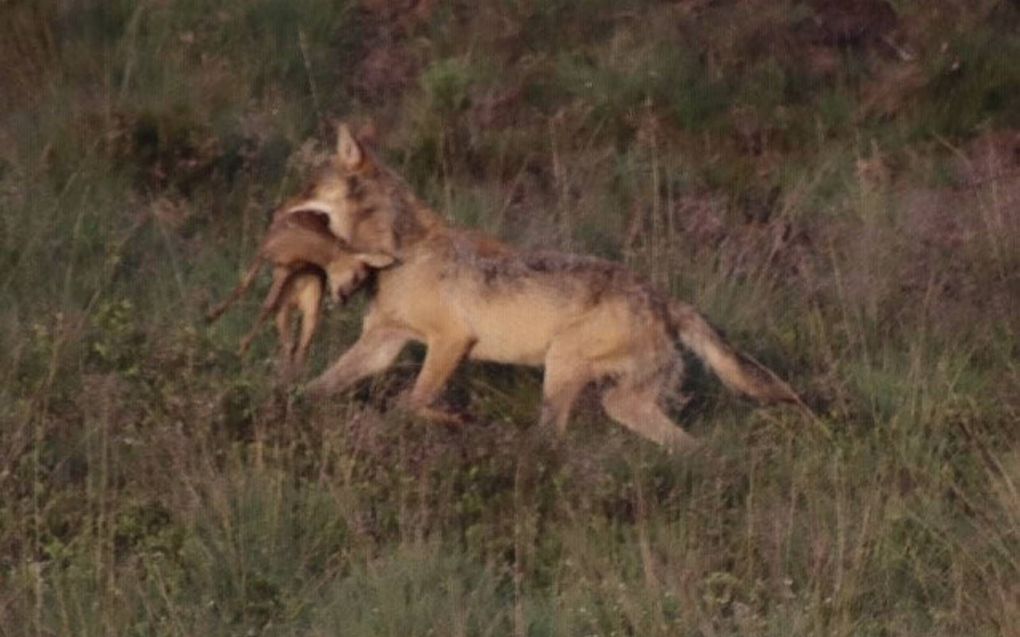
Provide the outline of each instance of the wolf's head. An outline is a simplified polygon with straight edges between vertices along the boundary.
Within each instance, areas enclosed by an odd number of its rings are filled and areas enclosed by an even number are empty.
[[[336,152],[328,165],[320,169],[301,194],[286,203],[282,212],[301,210],[315,211],[328,216],[330,232],[347,243],[355,251],[397,256],[405,246],[423,235],[428,225],[437,223],[437,219],[415,196],[402,180],[382,165],[374,155],[359,142],[345,124],[339,124]]]

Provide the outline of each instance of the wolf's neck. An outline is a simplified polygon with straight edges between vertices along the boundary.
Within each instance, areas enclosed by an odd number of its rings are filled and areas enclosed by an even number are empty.
[[[448,225],[447,221],[430,207],[415,196],[408,194],[402,202],[396,221],[396,232],[401,248],[406,248],[414,245],[437,232],[442,232]]]

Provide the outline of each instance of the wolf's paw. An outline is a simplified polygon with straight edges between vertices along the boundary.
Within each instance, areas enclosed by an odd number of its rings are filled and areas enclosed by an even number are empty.
[[[440,425],[452,429],[460,429],[466,424],[468,420],[464,414],[435,407],[416,407],[411,410],[416,416],[425,420],[432,424]]]

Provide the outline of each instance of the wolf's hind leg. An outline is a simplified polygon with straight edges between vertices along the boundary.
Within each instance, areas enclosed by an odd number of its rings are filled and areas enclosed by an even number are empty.
[[[662,410],[658,403],[661,386],[661,381],[636,388],[623,384],[608,389],[602,398],[602,404],[610,417],[642,436],[673,451],[687,451],[697,446],[697,440],[674,423]]]

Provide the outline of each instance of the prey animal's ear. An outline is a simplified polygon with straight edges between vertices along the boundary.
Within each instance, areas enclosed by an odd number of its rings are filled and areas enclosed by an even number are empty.
[[[364,151],[359,143],[356,139],[348,126],[344,123],[339,123],[337,129],[337,155],[342,165],[348,169],[356,169],[361,165],[365,157]]]
[[[381,269],[392,265],[396,260],[394,256],[383,253],[360,253],[355,256],[358,260],[372,268]]]

